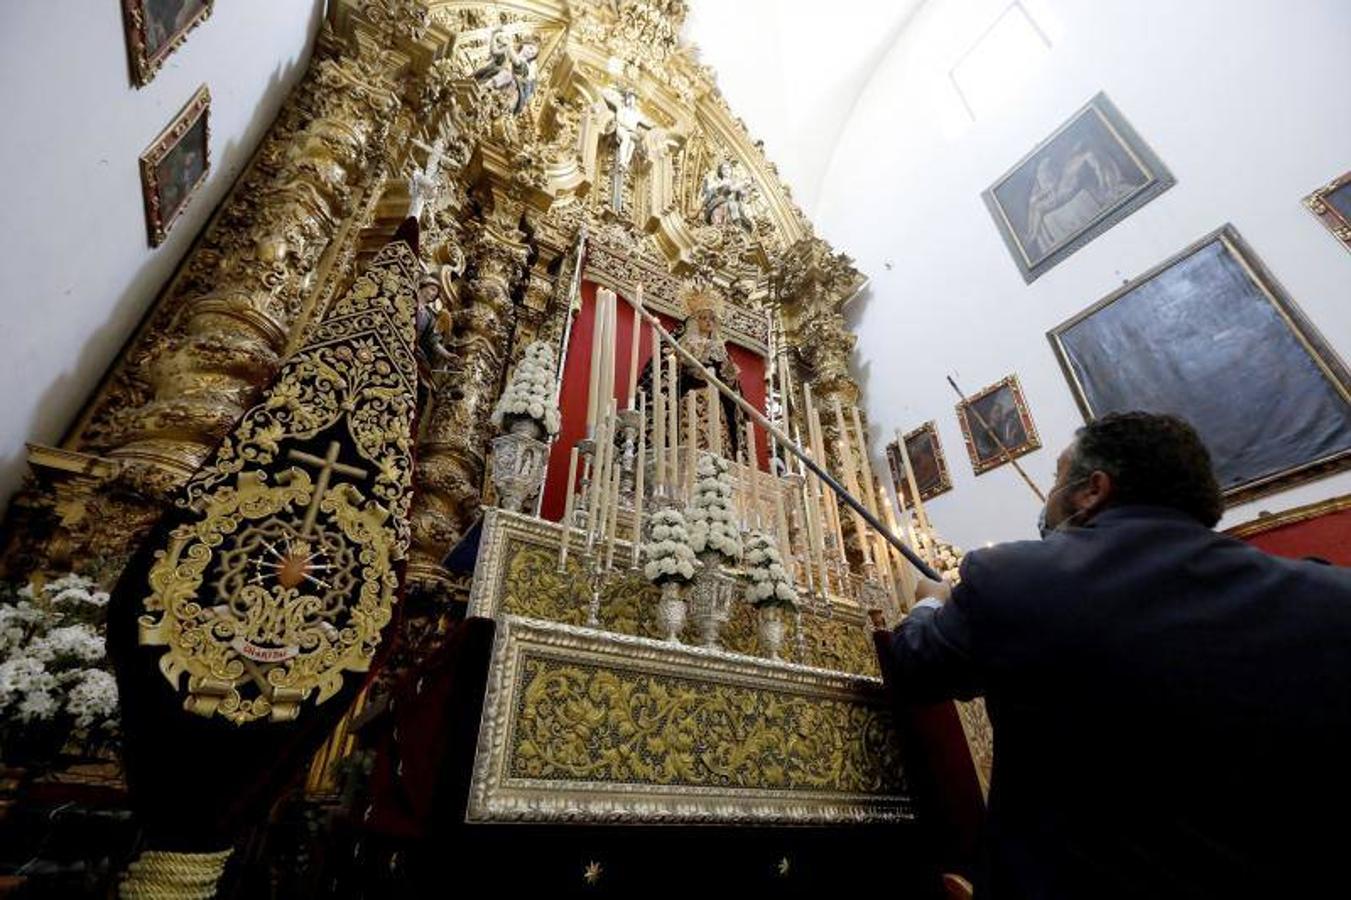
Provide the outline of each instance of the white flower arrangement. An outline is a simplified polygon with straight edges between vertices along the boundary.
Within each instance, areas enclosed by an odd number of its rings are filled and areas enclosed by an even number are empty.
[[[526,417],[539,423],[550,436],[557,434],[560,426],[560,414],[556,399],[556,361],[553,347],[544,341],[536,341],[525,347],[524,356],[511,375],[507,387],[499,399],[491,418],[492,425],[502,428],[508,417]]]
[[[781,606],[791,610],[796,609],[797,594],[793,583],[791,574],[783,564],[777,545],[763,532],[753,531],[748,538],[746,545],[745,568],[749,583],[746,594],[746,599],[756,607]]]
[[[118,725],[118,693],[101,633],[110,596],[85,577],[71,574],[37,585],[7,588],[8,597],[0,597],[0,752],[36,727],[55,729],[62,743],[72,730],[88,742],[115,735]]]
[[[732,487],[727,460],[710,454],[702,454],[696,470],[697,478],[695,492],[690,514],[690,544],[696,554],[708,551],[718,552],[731,562],[737,561],[741,554],[741,543],[739,531],[731,505]]]
[[[651,523],[650,540],[642,547],[646,561],[643,572],[647,579],[655,584],[661,584],[667,581],[691,581],[699,564],[690,545],[690,536],[684,517],[680,511],[675,509],[666,509],[654,513]]]

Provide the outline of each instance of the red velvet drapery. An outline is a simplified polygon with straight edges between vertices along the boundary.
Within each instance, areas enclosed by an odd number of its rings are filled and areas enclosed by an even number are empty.
[[[570,450],[584,436],[588,385],[591,362],[589,358],[594,317],[596,284],[584,280],[581,285],[582,305],[570,334],[560,396],[561,423],[559,437],[551,449],[541,516],[554,521],[561,519],[565,501],[565,490]],[[729,342],[728,351],[741,370],[741,386],[745,398],[762,412],[765,407],[765,359],[751,350]],[[614,381],[619,407],[624,408],[628,402],[629,351],[635,312],[622,299],[618,306]],[[641,333],[638,365],[640,374],[649,361],[652,351],[650,329],[644,328]],[[757,428],[758,465],[763,469],[767,468],[768,451],[765,432]],[[679,324],[671,317],[657,314],[669,331]]]

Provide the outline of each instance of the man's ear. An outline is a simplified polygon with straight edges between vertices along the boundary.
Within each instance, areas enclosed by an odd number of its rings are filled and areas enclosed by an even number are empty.
[[[1114,492],[1114,486],[1111,476],[1102,470],[1094,470],[1088,477],[1084,486],[1078,493],[1078,497],[1083,501],[1082,509],[1091,510],[1097,510],[1103,508],[1110,500]]]

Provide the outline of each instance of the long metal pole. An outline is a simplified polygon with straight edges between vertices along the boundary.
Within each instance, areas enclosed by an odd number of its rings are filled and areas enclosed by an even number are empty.
[[[932,580],[941,580],[940,576],[898,537],[890,532],[864,505],[757,409],[721,381],[687,350],[676,341],[649,310],[626,298],[637,314],[656,328],[662,340],[668,343],[676,354],[708,383],[713,385],[724,396],[730,399],[755,422],[776,438],[841,499],[863,518],[866,523],[886,540],[926,577]]]

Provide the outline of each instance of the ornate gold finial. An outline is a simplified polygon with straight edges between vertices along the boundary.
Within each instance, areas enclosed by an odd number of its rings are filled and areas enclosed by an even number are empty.
[[[696,280],[682,287],[678,296],[679,301],[687,316],[693,316],[705,311],[712,311],[715,317],[721,320],[725,306],[725,299],[719,291],[703,280]]]

